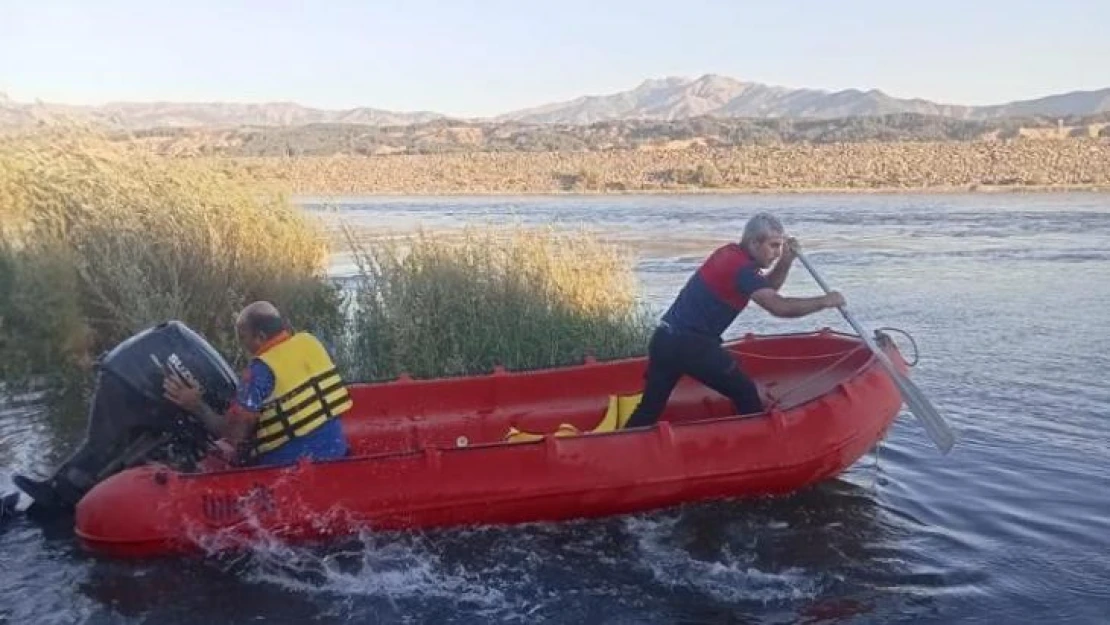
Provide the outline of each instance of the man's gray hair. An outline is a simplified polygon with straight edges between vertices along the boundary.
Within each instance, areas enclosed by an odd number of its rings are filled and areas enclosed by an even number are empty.
[[[756,214],[750,218],[745,227],[741,241],[741,246],[747,248],[749,245],[761,242],[768,237],[774,235],[785,235],[785,230],[780,220],[772,214],[765,212],[761,212]]]
[[[256,301],[248,305],[240,312],[237,323],[242,323],[252,334],[260,334],[266,338],[272,338],[284,330],[289,330],[288,325],[274,305],[265,301]]]

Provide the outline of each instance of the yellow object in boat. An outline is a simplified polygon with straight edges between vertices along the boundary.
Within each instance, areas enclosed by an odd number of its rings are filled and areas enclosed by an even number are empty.
[[[639,394],[622,396],[610,395],[607,409],[605,414],[594,428],[584,433],[603,433],[616,431],[624,427],[632,413],[641,401],[643,393]],[[526,432],[511,426],[505,437],[505,442],[523,442],[540,440],[549,434]],[[572,424],[562,423],[551,435],[558,437],[576,436],[583,433]]]

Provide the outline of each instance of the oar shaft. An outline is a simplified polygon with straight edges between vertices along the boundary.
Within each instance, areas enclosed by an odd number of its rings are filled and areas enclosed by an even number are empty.
[[[839,306],[838,310],[853,329],[865,342],[874,351],[879,351],[877,347],[872,341],[870,336],[855,319],[846,306]],[[796,257],[804,266],[824,292],[827,294],[832,292],[832,290],[812,265],[806,256],[799,250],[795,250]]]

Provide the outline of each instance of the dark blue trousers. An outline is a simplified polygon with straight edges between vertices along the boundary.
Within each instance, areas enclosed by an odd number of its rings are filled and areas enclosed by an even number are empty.
[[[732,400],[737,414],[743,415],[760,413],[764,410],[756,386],[740,369],[735,359],[723,348],[720,339],[674,329],[662,324],[654,333],[649,343],[645,390],[640,404],[630,417],[625,427],[652,426],[658,419],[675,387],[683,375],[687,375]]]

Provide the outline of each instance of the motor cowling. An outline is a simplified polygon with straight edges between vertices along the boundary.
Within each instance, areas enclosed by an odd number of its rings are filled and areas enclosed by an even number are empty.
[[[163,396],[163,381],[170,371],[202,389],[205,402],[218,412],[224,412],[234,398],[238,380],[227,361],[202,337],[179,321],[169,321],[147,329],[125,340],[99,359],[95,391],[90,406],[86,436],[79,448],[59,467],[51,478],[41,481],[19,476],[12,481],[35,500],[36,506],[50,508],[72,508],[96,483],[170,445],[203,448],[214,439],[196,420]]]
[[[99,365],[101,371],[110,373],[119,378],[136,396],[149,405],[155,415],[164,416],[179,409],[163,395],[163,382],[167,371],[174,371],[182,378],[203,389],[206,402],[219,412],[226,410],[235,393],[237,382],[234,372],[220,354],[203,338],[179,321],[169,321],[139,333],[121,343],[101,358]]]

